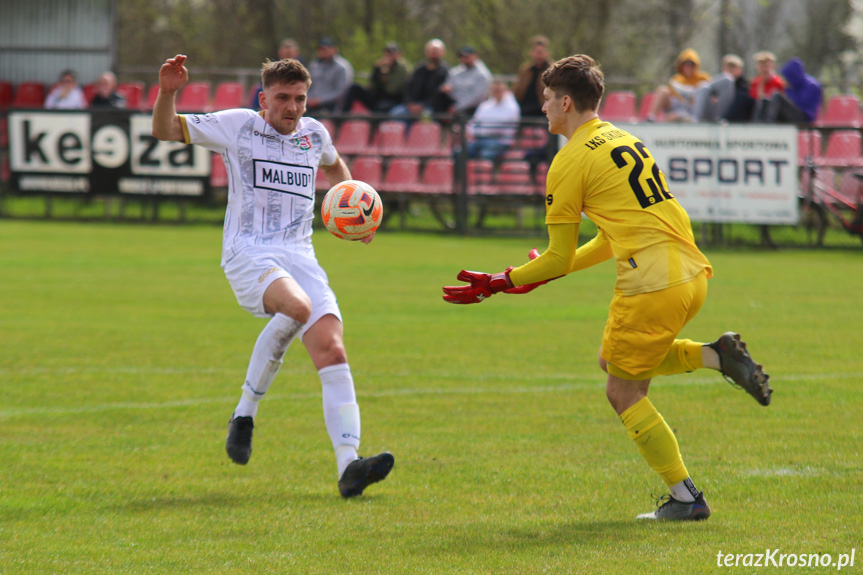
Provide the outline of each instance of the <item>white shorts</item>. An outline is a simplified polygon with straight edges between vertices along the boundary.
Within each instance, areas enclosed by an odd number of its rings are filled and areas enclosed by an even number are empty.
[[[222,267],[240,306],[257,317],[268,318],[273,316],[264,311],[263,296],[266,290],[273,281],[280,278],[293,278],[310,298],[312,306],[311,316],[302,330],[302,334],[318,320],[327,314],[331,314],[342,320],[335,294],[329,286],[327,275],[317,261],[313,253],[304,254],[273,246],[249,246],[241,251]]]

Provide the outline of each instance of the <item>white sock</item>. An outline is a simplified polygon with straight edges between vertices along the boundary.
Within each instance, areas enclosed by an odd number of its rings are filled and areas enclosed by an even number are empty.
[[[358,458],[357,451],[360,444],[360,416],[359,407],[356,402],[355,390],[349,364],[338,364],[322,368],[319,372],[322,385],[322,395],[325,424],[335,452],[339,477],[341,477],[345,469],[350,463]]]
[[[694,502],[696,496],[699,493],[691,479],[688,476],[686,479],[670,487],[671,494],[674,499],[681,502]]]
[[[258,337],[252,353],[247,372],[245,381],[242,387],[242,396],[234,412],[235,417],[249,416],[256,417],[259,402],[263,397],[279,370],[285,353],[304,325],[284,314],[277,313],[267,324]]]

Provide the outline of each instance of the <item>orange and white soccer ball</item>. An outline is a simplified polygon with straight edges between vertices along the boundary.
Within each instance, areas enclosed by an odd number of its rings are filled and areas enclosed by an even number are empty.
[[[321,208],[321,212],[323,223],[330,232],[337,237],[348,240],[360,240],[374,233],[381,224],[383,213],[383,208],[381,200],[375,189],[367,183],[357,180],[346,180],[332,187],[324,197]]]

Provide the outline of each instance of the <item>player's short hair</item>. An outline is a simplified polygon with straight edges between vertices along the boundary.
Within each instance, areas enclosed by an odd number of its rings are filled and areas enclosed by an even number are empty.
[[[289,58],[273,61],[268,59],[263,64],[261,70],[262,86],[266,88],[275,84],[291,84],[297,82],[305,83],[308,89],[311,85],[311,78],[310,74],[304,65],[297,60]]]
[[[572,99],[576,110],[580,112],[596,110],[604,92],[604,76],[599,65],[592,57],[582,54],[577,54],[558,60],[542,73],[542,82],[559,97],[567,94]]]

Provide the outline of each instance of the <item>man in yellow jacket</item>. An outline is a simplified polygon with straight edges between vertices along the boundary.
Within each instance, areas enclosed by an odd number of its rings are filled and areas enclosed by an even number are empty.
[[[694,49],[687,48],[678,55],[675,64],[675,73],[668,82],[657,89],[648,117],[648,121],[659,120],[660,112],[664,114],[663,120],[670,122],[691,122],[696,121],[695,112],[696,93],[699,88],[706,85],[711,80],[710,75],[701,70],[700,57]]]

